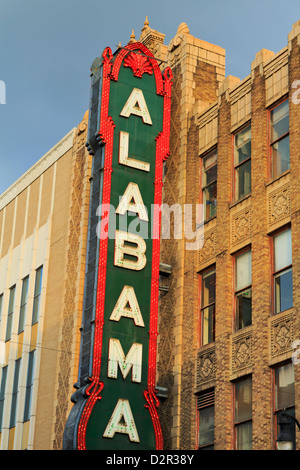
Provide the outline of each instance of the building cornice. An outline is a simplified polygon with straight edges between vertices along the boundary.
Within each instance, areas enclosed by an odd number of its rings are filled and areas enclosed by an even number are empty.
[[[72,148],[74,135],[76,128],[74,128],[67,134],[51,149],[41,158],[26,172],[3,193],[0,197],[0,211],[14,199],[31,184],[43,173],[58,160],[70,149]]]

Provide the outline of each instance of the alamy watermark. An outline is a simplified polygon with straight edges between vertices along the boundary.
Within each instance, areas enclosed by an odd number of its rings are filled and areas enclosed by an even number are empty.
[[[292,94],[292,100],[293,104],[299,104],[300,102],[300,80],[294,80],[291,86],[292,89],[296,89]]]
[[[167,239],[185,240],[185,250],[198,250],[202,248],[204,243],[204,231],[203,208],[203,204],[174,204],[170,206],[167,204],[152,204],[149,212],[145,206],[141,206],[135,205],[135,212],[125,211],[121,213],[112,204],[100,204],[97,209],[96,216],[100,217],[96,230],[98,238],[103,239],[116,239],[116,230],[121,230],[140,237],[145,240],[150,239]],[[138,216],[132,217],[137,214],[143,214],[143,217]]]
[[[6,86],[4,81],[0,80],[0,104],[6,104]]]

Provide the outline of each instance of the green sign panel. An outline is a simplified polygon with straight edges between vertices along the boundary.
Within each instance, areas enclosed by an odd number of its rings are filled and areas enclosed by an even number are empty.
[[[170,107],[171,97],[171,71],[168,67],[163,74],[151,52],[142,43],[134,43],[120,49],[114,56],[107,47],[103,54],[101,103],[99,136],[104,152],[103,175],[101,192],[102,198],[97,211],[99,218],[97,233],[99,240],[99,249],[93,337],[91,345],[92,370],[76,422],[76,448],[91,450],[154,450],[163,448],[163,439],[157,410],[159,403],[156,396],[155,381],[157,337],[160,228],[160,215],[163,161],[167,158],[169,151]]]

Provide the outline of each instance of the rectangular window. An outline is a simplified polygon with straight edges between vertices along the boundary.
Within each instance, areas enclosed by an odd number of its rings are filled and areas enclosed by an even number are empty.
[[[13,316],[14,304],[15,296],[16,286],[14,286],[10,288],[10,290],[9,303],[7,321],[6,334],[6,341],[10,340],[11,339],[12,325]]]
[[[246,196],[251,193],[251,126],[246,127],[234,136],[234,200],[238,200]]]
[[[197,405],[198,409],[199,429],[199,435],[198,450],[214,450],[214,391],[207,391],[199,395]]]
[[[31,403],[32,394],[33,382],[34,373],[35,355],[35,350],[34,350],[29,353],[28,368],[27,377],[26,390],[25,399],[24,416],[23,421],[25,422],[29,420],[30,419]]]
[[[38,322],[41,292],[42,279],[43,267],[38,268],[36,271],[35,287],[34,294],[33,309],[32,320],[32,324],[34,324]]]
[[[234,400],[235,408],[234,417],[235,439],[235,450],[252,450],[252,380],[250,376],[235,383],[235,395]]]
[[[203,200],[204,216],[204,220],[207,220],[215,216],[216,216],[217,204],[217,150],[213,150],[206,155],[202,159],[202,190]]]
[[[274,416],[275,430],[274,435],[276,441],[279,431],[279,427],[278,423],[281,411],[285,410],[291,415],[295,416],[295,406],[294,365],[291,363],[287,364],[274,368]],[[292,434],[295,450],[295,427],[293,424],[292,429]]]
[[[293,307],[292,263],[292,251],[291,228],[290,228],[279,233],[273,237],[273,283],[274,313],[278,313]]]
[[[23,279],[22,284],[21,302],[20,309],[19,320],[19,324],[18,333],[20,333],[25,330],[24,329],[25,317],[27,300],[28,286],[29,282],[29,278],[28,276]]]
[[[1,294],[0,297],[0,322],[1,320],[2,311],[3,303],[3,294]]]
[[[289,109],[288,100],[285,100],[270,111],[270,139],[271,161],[271,174],[274,179],[290,168],[290,160],[289,137]]]
[[[216,280],[216,272],[214,267],[210,269],[205,271],[201,276],[201,344],[202,346],[209,343],[214,341],[215,337],[215,302]]]
[[[7,375],[8,366],[6,366],[2,368],[2,373],[0,391],[0,432],[2,431],[3,413],[4,409],[5,391]]]
[[[14,378],[13,385],[12,398],[11,407],[10,424],[10,428],[14,427],[16,424],[16,411],[17,407],[18,387],[19,381],[20,365],[21,359],[19,359],[15,361],[15,365]]]
[[[252,324],[252,274],[251,251],[247,251],[236,256],[235,261],[235,318],[236,330],[238,330],[248,326]]]

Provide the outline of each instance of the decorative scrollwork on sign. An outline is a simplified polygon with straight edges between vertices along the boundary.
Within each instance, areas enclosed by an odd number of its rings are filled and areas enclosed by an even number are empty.
[[[153,72],[152,65],[147,57],[142,55],[139,53],[129,53],[124,60],[124,65],[125,67],[129,67],[132,69],[134,76],[141,78],[144,73],[148,73],[150,76]]]

